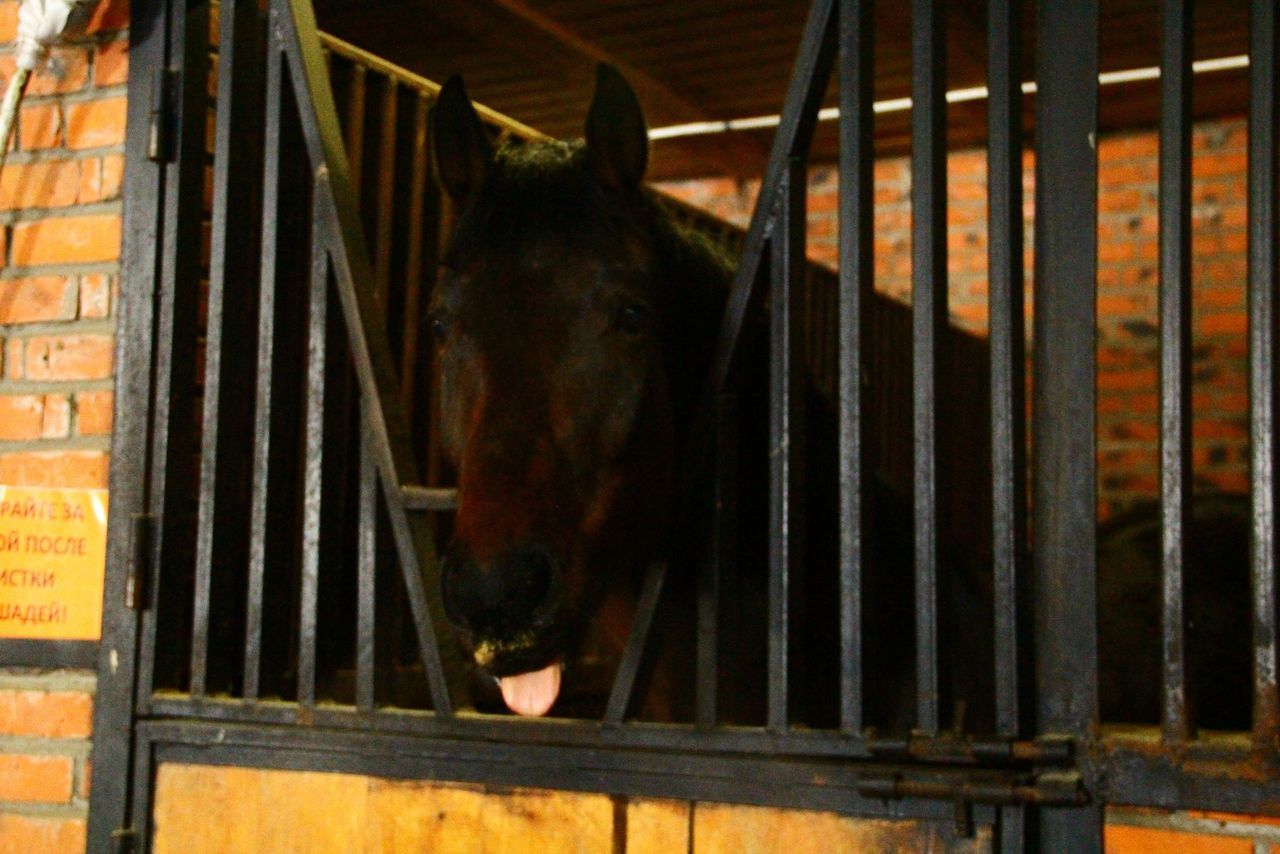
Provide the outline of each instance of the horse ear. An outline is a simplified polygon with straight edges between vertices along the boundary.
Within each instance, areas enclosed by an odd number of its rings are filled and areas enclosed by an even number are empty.
[[[493,149],[487,133],[468,97],[460,76],[454,74],[442,87],[434,111],[434,144],[437,169],[440,180],[448,194],[458,203],[466,202],[482,185],[492,165]]]
[[[603,63],[598,66],[596,88],[586,121],[585,136],[590,163],[600,177],[608,183],[622,189],[634,189],[639,186],[647,166],[648,146],[647,130],[639,101],[633,90],[620,73],[611,66]]]

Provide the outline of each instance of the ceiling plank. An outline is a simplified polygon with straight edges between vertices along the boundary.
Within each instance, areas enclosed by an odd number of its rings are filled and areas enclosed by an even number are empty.
[[[644,102],[655,109],[665,122],[677,123],[703,121],[713,118],[705,108],[646,71],[616,56],[598,44],[528,5],[524,0],[489,0],[489,4],[506,12],[576,53],[593,61],[611,65],[626,77]],[[715,150],[714,159],[726,174],[737,175],[744,164],[757,162],[767,154],[755,141],[726,134]]]

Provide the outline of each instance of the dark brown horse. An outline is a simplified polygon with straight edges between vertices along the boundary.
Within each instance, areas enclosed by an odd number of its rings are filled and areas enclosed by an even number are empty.
[[[642,568],[667,542],[677,453],[711,353],[725,292],[727,266],[705,241],[680,229],[642,183],[647,159],[647,133],[637,98],[618,72],[601,65],[582,143],[521,143],[494,149],[457,76],[444,85],[435,113],[434,138],[439,177],[460,214],[429,313],[442,367],[442,435],[445,452],[457,470],[460,502],[453,537],[442,566],[442,596],[448,618],[475,665],[498,680],[505,705],[520,714],[544,715],[560,695],[562,672],[573,663],[587,623],[613,600],[627,602]]]

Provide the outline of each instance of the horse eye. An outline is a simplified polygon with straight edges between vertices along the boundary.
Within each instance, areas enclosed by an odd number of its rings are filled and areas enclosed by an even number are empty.
[[[431,316],[429,323],[429,328],[432,335],[438,343],[443,343],[448,336],[449,328],[447,321],[439,316]]]
[[[629,335],[638,335],[645,331],[649,316],[648,308],[640,304],[631,304],[622,307],[618,312],[615,319],[615,325],[618,330]]]

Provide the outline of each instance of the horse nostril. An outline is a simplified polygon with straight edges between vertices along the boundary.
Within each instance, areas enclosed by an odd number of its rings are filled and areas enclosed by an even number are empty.
[[[449,554],[441,565],[441,596],[446,616],[456,628],[482,636],[506,635],[523,630],[542,628],[552,620],[560,603],[561,593],[560,574],[556,560],[547,550],[537,547],[513,550],[484,566],[465,554]]]
[[[514,605],[528,609],[528,623],[532,626],[537,626],[550,620],[560,602],[560,578],[556,560],[547,550],[536,547],[517,551],[513,554],[510,563],[513,579],[520,579],[518,597]]]

